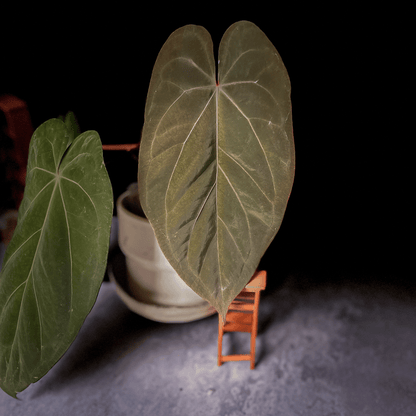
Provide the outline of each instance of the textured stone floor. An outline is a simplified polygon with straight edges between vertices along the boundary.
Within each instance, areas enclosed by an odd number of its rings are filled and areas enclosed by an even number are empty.
[[[288,276],[281,285],[269,285],[261,299],[256,370],[250,370],[248,362],[225,363],[221,368],[216,365],[217,343],[217,316],[212,316],[199,321],[182,324],[165,324],[153,322],[130,312],[119,299],[111,283],[104,282],[96,303],[77,338],[65,355],[45,377],[19,395],[16,401],[0,390],[0,414],[17,416],[74,415],[139,415],[146,416],[201,415],[240,416],[244,415],[321,416],[412,416],[416,414],[416,295],[402,285],[378,284],[375,276],[360,284],[358,279],[345,279],[343,283],[313,283],[304,276]],[[224,340],[224,353],[248,350],[247,334],[228,334]]]

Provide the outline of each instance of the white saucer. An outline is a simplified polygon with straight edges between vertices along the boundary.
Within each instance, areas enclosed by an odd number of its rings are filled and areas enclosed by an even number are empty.
[[[193,321],[201,319],[216,313],[216,310],[207,302],[199,303],[195,305],[182,307],[174,306],[168,306],[141,302],[134,298],[129,291],[126,280],[127,273],[124,254],[119,249],[115,249],[110,255],[108,265],[108,273],[110,280],[115,283],[117,294],[130,310],[153,321],[168,323],[180,323]]]

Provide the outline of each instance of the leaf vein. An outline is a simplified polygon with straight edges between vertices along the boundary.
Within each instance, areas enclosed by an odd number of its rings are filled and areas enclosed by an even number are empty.
[[[272,171],[269,160],[259,137],[251,122],[250,118],[245,114],[229,95],[222,90],[222,92],[227,98],[236,108],[242,115],[245,118],[254,134],[264,155],[272,180],[273,184],[274,192],[276,192],[276,186]]]
[[[35,232],[29,237],[17,248],[15,252],[13,252],[9,258],[7,260],[6,264],[3,265],[3,270],[5,270],[12,259],[23,247],[31,238],[42,230],[43,229],[40,229]]]
[[[229,184],[229,185],[236,196],[236,197],[240,204],[245,215],[247,226],[248,229],[250,242],[252,241],[251,231],[250,229],[250,225],[247,212],[237,192],[232,184],[230,180],[220,165],[219,168]],[[217,210],[217,218],[221,219],[220,218]]]
[[[84,152],[79,154],[73,159],[69,162],[61,169],[60,168],[60,173],[61,173],[69,166],[79,158],[84,155],[88,155],[88,153]]]
[[[50,181],[46,184],[44,186],[36,195],[31,201],[20,221],[23,221],[24,217],[25,218],[31,207],[39,196],[51,183],[55,181],[55,179],[51,179],[51,181]],[[54,175],[56,176],[55,173]]]
[[[194,221],[194,223],[190,231],[190,233],[191,235],[199,218],[212,192],[216,185],[216,181],[215,181],[208,193],[200,208]]]
[[[257,187],[269,202],[272,203],[272,202],[268,196],[262,189],[258,183],[256,181],[244,167],[233,157],[228,153],[224,151],[220,146],[219,149],[235,163],[239,166],[252,181]]]
[[[234,243],[238,250],[241,257],[244,263],[246,260],[243,253],[237,243],[233,235],[227,225],[222,218],[218,216],[218,218],[224,226]]]
[[[61,176],[61,178],[69,181],[75,184],[86,194],[94,208],[94,209],[96,213],[98,218],[97,210],[94,202],[86,190],[77,182],[67,177],[63,176]]]
[[[218,157],[219,153],[219,86],[216,86],[215,94],[216,96],[216,135],[215,139],[216,141],[216,156],[217,164],[216,162],[215,193],[216,191],[215,197],[215,201],[216,215],[217,221],[215,225],[217,230],[216,235],[217,254],[218,274],[220,282],[221,288],[222,289],[223,285],[221,271],[221,264],[219,254],[219,249],[218,226],[218,187],[219,165]],[[223,302],[223,291],[221,290],[220,295]]]
[[[173,84],[182,90],[182,93],[172,102],[164,113],[160,118],[155,129],[154,130],[153,138],[151,142],[150,151],[150,153],[153,157],[153,147],[156,140],[157,134],[157,132],[161,124],[165,117],[170,111],[175,104],[187,93],[190,91],[196,90],[207,89],[211,89],[214,87],[212,86],[207,86],[190,88],[185,90],[183,89],[178,85],[170,81],[165,81],[163,82],[168,82]],[[208,102],[211,100],[212,96],[211,96]],[[195,124],[192,128],[192,130],[195,126]],[[205,109],[206,108],[204,108],[203,113]]]
[[[253,84],[267,92],[268,96],[269,94],[270,96],[277,106],[280,106],[279,102],[269,90],[258,82],[259,81],[258,79],[255,81],[250,80],[248,81],[239,81],[222,84],[221,83],[221,88],[237,85],[244,84]]]
[[[28,174],[32,172],[34,170],[38,170],[46,172],[55,176],[56,176],[56,173],[54,172],[52,172],[46,169],[42,168],[35,166],[37,167],[32,168],[28,173]]]
[[[182,145],[181,149],[174,166],[170,177],[168,183],[166,190],[166,196],[168,192],[169,191],[172,179],[180,160],[185,146],[188,140],[192,133],[202,116],[205,112],[208,106],[212,99],[213,95],[212,94],[210,98],[207,102],[207,103],[190,130]],[[167,198],[165,198],[165,215],[167,216],[168,211],[166,206]]]
[[[185,61],[189,63],[193,66],[203,74],[210,80],[212,80],[212,76],[206,72],[198,65],[197,65],[193,59],[189,58],[181,57],[182,56],[169,60],[162,69],[163,72],[164,68],[173,62],[178,60],[183,61]]]
[[[237,62],[246,54],[250,52],[256,51],[256,49],[251,48],[240,54],[230,66],[228,70],[224,76],[224,80],[226,78],[228,74],[232,69]]]
[[[50,199],[43,223],[40,231],[41,233],[36,248],[28,275],[25,281],[25,285],[24,290],[22,296],[20,307],[18,315],[16,327],[12,344],[10,349],[10,353],[9,360],[10,361],[12,353],[15,347],[16,337],[20,325],[22,308],[21,305],[24,301],[26,294],[27,286],[27,282],[32,274],[32,279],[34,279],[32,271],[36,260],[39,248],[44,232],[46,222],[49,216],[50,209],[52,200],[56,190],[57,183],[55,180],[55,185]],[[40,325],[40,341],[42,346],[42,332],[41,314],[39,305],[36,293],[35,283],[33,281],[33,289],[35,297],[37,308]]]
[[[71,281],[70,285],[71,289],[70,310],[72,310],[73,292],[73,260],[72,255],[71,236],[69,222],[68,218],[68,214],[63,195],[62,190],[60,183],[59,184],[59,189],[64,211],[67,229],[68,235],[68,244],[70,263],[70,281]]]

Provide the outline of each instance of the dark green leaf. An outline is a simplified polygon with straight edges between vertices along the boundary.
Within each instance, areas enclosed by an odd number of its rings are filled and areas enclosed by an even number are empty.
[[[263,32],[251,22],[240,22],[231,26],[224,35],[219,48],[218,84],[216,78],[213,47],[210,35],[203,27],[185,26],[172,34],[161,50],[154,67],[148,93],[139,164],[139,185],[141,201],[146,214],[154,229],[163,252],[185,282],[197,293],[206,299],[223,315],[234,298],[246,284],[256,269],[262,256],[280,227],[292,186],[294,174],[294,145],[293,141],[289,78],[279,54]]]
[[[12,239],[7,249],[0,278],[0,387],[12,397],[40,378],[55,364],[71,344],[95,301],[105,270],[108,250],[113,204],[111,185],[102,159],[102,147],[98,134],[92,131],[85,132],[72,141],[71,134],[62,121],[55,119],[46,122],[35,131],[30,145],[25,194],[19,210],[18,223]]]

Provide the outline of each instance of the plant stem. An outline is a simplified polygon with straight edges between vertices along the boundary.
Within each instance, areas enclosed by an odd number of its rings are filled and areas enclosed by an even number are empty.
[[[102,145],[103,150],[118,151],[130,151],[139,148],[139,143],[135,143],[131,144],[118,144]]]

